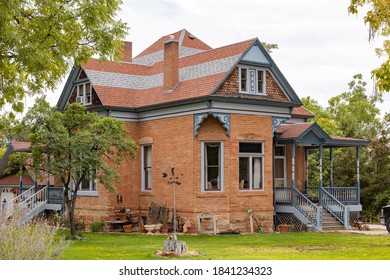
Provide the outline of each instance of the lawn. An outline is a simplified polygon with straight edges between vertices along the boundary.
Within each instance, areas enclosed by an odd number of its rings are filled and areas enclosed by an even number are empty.
[[[187,242],[188,251],[196,251],[199,256],[187,256],[181,258],[188,260],[390,260],[390,236],[376,236],[356,234],[334,233],[304,233],[296,233],[245,235],[179,235],[178,240]],[[63,253],[61,257],[64,260],[147,260],[172,259],[171,257],[158,257],[154,254],[163,248],[163,243],[167,236],[163,235],[130,234],[120,233],[93,233],[85,232],[83,235],[84,239],[75,241]]]

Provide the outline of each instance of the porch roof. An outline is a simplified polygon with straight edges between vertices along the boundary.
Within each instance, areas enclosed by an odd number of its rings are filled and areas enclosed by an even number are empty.
[[[314,122],[305,122],[307,123],[290,124],[286,124],[279,126],[276,130],[276,134],[275,138],[278,144],[287,143],[296,143],[303,146],[313,146],[322,145],[325,147],[346,147],[367,146],[369,143],[369,141],[360,139],[353,138],[329,136],[319,125]]]

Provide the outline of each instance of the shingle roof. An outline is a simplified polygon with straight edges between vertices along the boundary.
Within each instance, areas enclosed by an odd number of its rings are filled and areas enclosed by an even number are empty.
[[[292,116],[295,117],[301,117],[310,118],[315,117],[315,114],[310,111],[304,107],[302,106],[300,107],[293,107],[292,112]]]
[[[297,138],[301,136],[305,131],[315,124],[314,122],[305,122],[307,123],[291,124],[282,125],[276,128],[276,132],[278,140],[279,139],[288,139]]]
[[[132,107],[136,107],[152,105],[167,102],[202,96],[209,95],[232,68],[247,49],[253,45],[256,39],[249,40],[215,49],[212,49],[199,40],[195,39],[193,46],[208,49],[191,55],[181,57],[179,61],[179,83],[172,93],[164,93],[162,89],[163,83],[163,61],[156,61],[151,65],[142,65],[135,63],[101,62],[95,59],[90,60],[82,67],[98,95],[103,105],[107,106]],[[162,38],[137,57],[139,58],[152,53],[151,50],[163,49],[166,36]],[[185,42],[192,39],[183,39],[183,45],[190,44]]]

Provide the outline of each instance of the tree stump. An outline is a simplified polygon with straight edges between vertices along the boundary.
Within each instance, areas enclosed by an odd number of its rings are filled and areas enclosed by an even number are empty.
[[[172,239],[169,239],[164,241],[164,253],[172,253],[176,255],[179,255],[187,253],[187,247],[186,242],[176,240]]]

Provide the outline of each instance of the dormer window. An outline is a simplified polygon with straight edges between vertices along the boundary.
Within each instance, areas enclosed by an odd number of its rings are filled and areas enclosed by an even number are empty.
[[[239,85],[240,93],[255,94],[260,94],[264,95],[266,94],[265,89],[265,70],[255,68],[245,67],[240,67],[239,70],[239,78],[240,76]]]
[[[86,83],[81,83],[76,85],[77,94],[76,97],[76,102],[85,105],[91,105],[92,103],[92,91],[90,82],[84,82]]]

